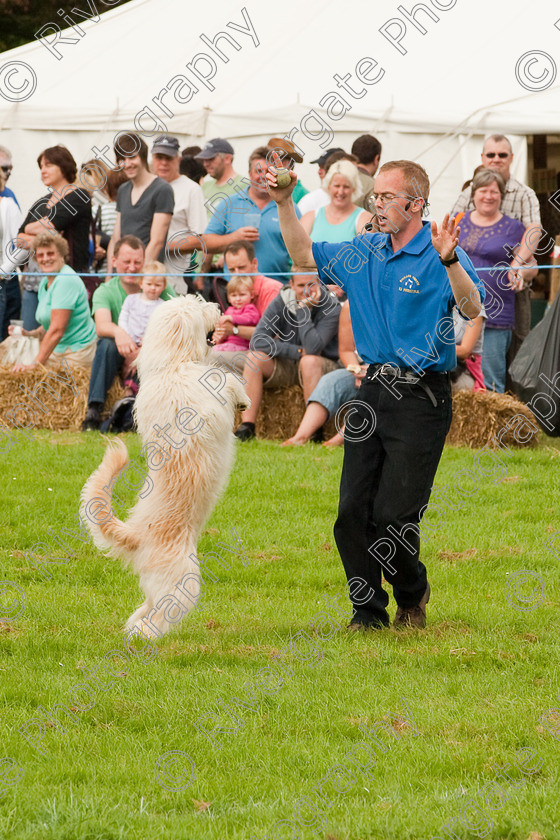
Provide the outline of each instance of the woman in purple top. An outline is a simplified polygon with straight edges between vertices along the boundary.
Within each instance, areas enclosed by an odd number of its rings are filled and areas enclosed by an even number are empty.
[[[525,226],[519,220],[503,215],[500,211],[500,206],[505,194],[505,181],[499,173],[485,169],[476,175],[472,183],[472,201],[475,209],[466,213],[460,221],[460,232],[459,243],[471,259],[476,268],[494,266],[491,270],[477,272],[484,282],[486,290],[485,308],[487,317],[482,354],[482,367],[486,389],[501,393],[505,391],[506,368],[506,354],[510,344],[515,320],[515,292],[523,288],[523,282],[532,279],[537,273],[537,267],[523,271],[523,277],[511,278],[509,271],[513,250],[519,246],[525,233]]]

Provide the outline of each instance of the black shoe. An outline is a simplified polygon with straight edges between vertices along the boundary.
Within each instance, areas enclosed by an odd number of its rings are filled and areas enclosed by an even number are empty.
[[[255,424],[246,422],[248,423],[241,423],[236,432],[234,433],[236,438],[242,442],[245,442],[256,437],[255,430]]]
[[[97,407],[93,406],[89,406],[87,410],[86,416],[82,424],[81,431],[98,430],[101,424],[101,418],[100,413]]]
[[[422,629],[426,627],[426,606],[430,598],[431,588],[429,582],[424,594],[419,604],[415,607],[405,608],[398,607],[393,625],[395,628],[412,627]]]

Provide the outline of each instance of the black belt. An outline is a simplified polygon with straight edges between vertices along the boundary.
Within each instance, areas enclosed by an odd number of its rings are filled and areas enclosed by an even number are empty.
[[[379,377],[391,376],[391,384],[397,382],[401,382],[405,384],[417,384],[424,390],[435,408],[438,404],[431,389],[424,379],[425,376],[443,376],[449,379],[448,372],[427,371],[420,374],[416,371],[410,368],[404,368],[388,363],[369,364],[365,379],[371,381]]]

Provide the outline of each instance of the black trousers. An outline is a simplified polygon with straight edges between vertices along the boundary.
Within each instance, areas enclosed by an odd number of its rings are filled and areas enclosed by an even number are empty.
[[[424,507],[428,501],[452,415],[450,382],[447,375],[425,373],[421,382],[430,389],[436,405],[420,384],[391,383],[391,379],[373,378],[370,367],[347,417],[343,471],[341,477],[339,509],[334,534],[348,580],[359,577],[365,584],[353,583],[348,587],[354,611],[354,620],[367,624],[389,624],[387,605],[389,599],[381,584],[382,573],[391,584],[397,605],[405,608],[417,605],[424,594],[427,583],[426,569],[419,557],[420,538],[417,527]],[[384,566],[376,558],[386,558]],[[402,535],[402,543],[395,535]]]

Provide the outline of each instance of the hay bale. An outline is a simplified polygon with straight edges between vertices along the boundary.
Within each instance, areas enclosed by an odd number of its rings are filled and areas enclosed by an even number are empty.
[[[513,416],[521,414],[538,429],[538,424],[528,407],[510,395],[482,392],[458,391],[453,396],[453,420],[446,442],[447,444],[468,446],[478,450],[486,446],[494,449],[499,445],[495,438]],[[275,440],[285,440],[295,433],[305,410],[302,389],[298,384],[287,388],[264,390],[256,425],[257,437]],[[514,429],[508,429],[501,434],[501,446],[519,447],[536,446],[538,434],[531,435],[526,431],[521,437],[526,435],[530,438],[524,443],[519,443],[514,436]],[[337,432],[333,419],[325,426],[325,439],[329,438]]]
[[[263,397],[256,423],[256,433],[260,438],[285,440],[293,435],[297,429],[305,410],[302,388],[298,385],[288,387],[263,390]]]
[[[260,408],[256,423],[256,437],[274,440],[284,440],[294,435],[300,423],[305,411],[305,406],[302,389],[298,384],[293,386],[275,389],[264,389]],[[337,430],[333,418],[325,426],[325,441],[333,436]]]
[[[0,416],[6,426],[11,428],[14,424],[9,415],[13,408],[19,404],[20,408],[15,418],[34,428],[45,428],[56,431],[63,430],[79,430],[87,409],[87,400],[90,376],[90,370],[76,366],[72,367],[71,371],[78,394],[74,393],[74,389],[70,385],[55,381],[49,374],[56,373],[56,369],[47,369],[39,366],[33,370],[22,372],[13,372],[10,366],[0,366]],[[109,414],[113,403],[122,397],[124,391],[117,377],[110,390],[106,404],[105,417]],[[34,400],[33,395],[40,383],[47,383],[56,396],[45,387],[39,389]],[[27,420],[25,410],[22,406],[26,406],[35,414],[35,420],[27,413]],[[61,373],[67,378],[66,369]]]
[[[453,445],[464,445],[478,450],[484,447],[497,448],[496,434],[505,428],[509,420],[515,415],[521,414],[538,429],[538,423],[528,407],[509,394],[500,394],[489,391],[474,392],[468,391],[456,391],[453,396],[453,420],[445,443]],[[508,429],[500,435],[501,446],[520,447],[535,446],[538,435],[527,433],[528,439],[525,443],[519,443],[514,436],[514,429]]]

